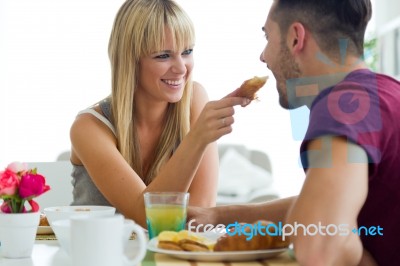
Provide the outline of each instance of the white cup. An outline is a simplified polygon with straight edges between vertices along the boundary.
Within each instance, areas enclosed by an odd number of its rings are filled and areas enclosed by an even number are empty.
[[[124,217],[120,215],[105,217],[77,217],[71,218],[71,251],[72,265],[77,266],[114,266],[137,265],[144,257],[146,253],[146,239],[143,229],[135,223],[124,223]],[[124,242],[127,237],[125,234],[131,234],[132,232],[136,233],[138,244],[138,250],[133,259],[124,254]]]

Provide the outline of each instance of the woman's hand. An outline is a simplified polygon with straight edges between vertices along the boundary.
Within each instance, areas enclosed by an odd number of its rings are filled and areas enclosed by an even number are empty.
[[[229,95],[217,101],[210,101],[205,105],[196,122],[192,128],[191,133],[195,136],[196,140],[201,142],[202,144],[206,145],[217,140],[224,135],[229,134],[232,130],[232,125],[234,122],[234,106],[240,105],[245,106],[249,104],[250,100],[245,98],[239,97],[233,97]]]
[[[238,97],[240,88],[237,88],[237,89],[230,93],[226,96],[223,98],[232,97]],[[247,98],[242,98],[246,100],[243,102],[244,103],[240,105],[243,107],[245,107],[250,104],[252,100]]]

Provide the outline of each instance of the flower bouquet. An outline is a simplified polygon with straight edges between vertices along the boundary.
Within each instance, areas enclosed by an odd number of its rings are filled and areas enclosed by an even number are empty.
[[[45,177],[38,173],[36,168],[30,169],[26,163],[14,162],[9,164],[5,170],[0,172],[0,198],[4,200],[0,208],[1,212],[6,213],[16,213],[39,212],[39,204],[32,199],[51,189],[46,183]],[[30,204],[30,209],[25,208],[25,203]]]
[[[3,201],[0,207],[0,228],[1,256],[8,258],[23,258],[30,257],[32,253],[36,233],[40,218],[39,205],[33,199],[51,189],[46,183],[45,177],[37,173],[37,168],[29,169],[26,163],[15,162],[8,165],[5,170],[0,171],[0,197]],[[30,206],[27,209],[25,205]]]

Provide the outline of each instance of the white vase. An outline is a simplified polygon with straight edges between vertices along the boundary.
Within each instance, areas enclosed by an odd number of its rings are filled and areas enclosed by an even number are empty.
[[[31,256],[35,240],[37,229],[39,223],[40,217],[40,212],[28,213],[4,213],[0,212],[0,253],[3,257],[10,258],[26,258]]]

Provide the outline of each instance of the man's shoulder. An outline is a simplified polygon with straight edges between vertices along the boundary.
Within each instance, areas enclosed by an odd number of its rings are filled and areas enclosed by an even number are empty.
[[[400,81],[390,76],[383,73],[375,72],[371,70],[367,69],[360,69],[350,72],[349,75],[341,82],[356,82],[362,85],[364,84],[368,86],[374,85],[378,86],[383,83],[388,84],[392,84],[392,86],[395,86],[400,87]]]

